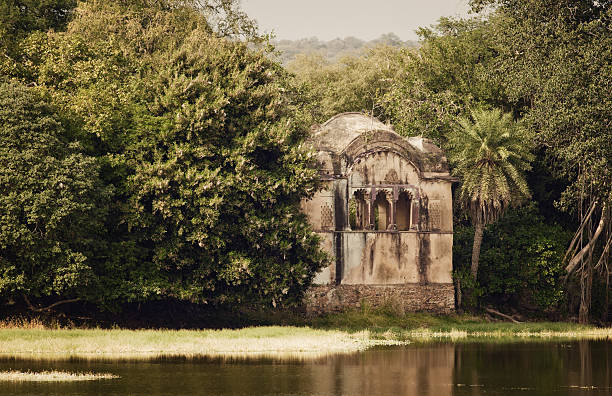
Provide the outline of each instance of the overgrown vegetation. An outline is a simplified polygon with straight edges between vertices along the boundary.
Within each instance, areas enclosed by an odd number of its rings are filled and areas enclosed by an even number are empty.
[[[287,326],[246,327],[238,330],[167,330],[77,329],[15,329],[9,328],[0,330],[0,344],[2,348],[0,356],[28,358],[47,360],[78,358],[95,360],[100,359],[132,359],[137,360],[176,356],[194,358],[205,356],[212,357],[252,357],[273,355],[279,357],[313,357],[333,353],[348,353],[364,350],[371,346],[397,344],[397,342],[374,339],[366,332],[356,332],[350,333],[337,330],[327,330]]]
[[[562,1],[485,0],[471,2],[476,16],[463,20],[443,18],[434,26],[420,30],[421,46],[417,49],[385,48],[385,63],[370,55],[354,61],[344,60],[336,67],[296,69],[298,77],[314,87],[314,91],[333,97],[344,87],[360,86],[364,101],[346,101],[344,111],[365,111],[393,124],[398,133],[408,136],[425,136],[445,148],[453,161],[454,172],[463,176],[463,184],[458,187],[464,202],[482,202],[478,207],[496,219],[511,202],[525,202],[530,190],[537,212],[523,212],[524,221],[534,223],[519,236],[512,220],[489,226],[490,233],[484,232],[482,255],[487,261],[485,273],[475,280],[467,276],[470,265],[476,273],[478,237],[470,258],[464,245],[474,240],[464,237],[464,226],[473,226],[478,236],[481,216],[469,218],[471,204],[455,208],[457,236],[454,246],[456,278],[467,293],[462,303],[465,308],[493,305],[522,311],[575,316],[583,323],[591,319],[609,321],[609,262],[612,233],[610,217],[610,203],[612,198],[611,93],[610,23],[612,12],[609,2],[590,1]],[[474,166],[469,171],[461,161],[469,147],[470,125],[479,122],[476,114],[483,111],[492,114],[505,113],[509,125],[518,120],[524,132],[518,143],[510,151],[501,146],[497,159],[474,150]],[[503,234],[524,240],[504,249],[499,240]],[[485,186],[492,201],[478,201],[478,194]],[[351,79],[347,81],[335,77],[339,68]],[[319,104],[322,116],[330,106],[323,99]],[[477,148],[490,147],[493,141],[487,138]],[[378,73],[381,65],[389,65],[390,73]],[[486,174],[495,179],[483,184],[482,176]],[[522,162],[517,168],[506,167],[512,161]],[[359,76],[374,76],[374,84]],[[484,136],[492,131],[487,126]],[[561,243],[566,251],[560,254]],[[565,237],[575,232],[575,238]]]
[[[454,262],[465,264],[455,273],[463,282],[472,285],[475,296],[470,297],[503,307],[518,309],[526,315],[551,315],[555,318],[560,318],[567,308],[567,290],[563,279],[565,274],[562,263],[563,255],[571,237],[570,232],[559,225],[547,223],[533,203],[522,208],[511,209],[497,222],[485,229],[480,260],[477,286],[472,282],[469,265],[471,261],[473,233],[472,228],[464,225],[458,225],[455,230],[455,247],[453,251]],[[475,305],[474,300],[465,303]]]
[[[325,259],[297,204],[317,189],[316,171],[310,152],[301,144],[311,124],[287,73],[262,50],[250,50],[245,42],[233,39],[248,22],[225,1],[215,15],[214,2],[136,1],[121,2],[84,2],[63,11],[71,16],[62,32],[59,25],[33,26],[31,32],[15,36],[10,55],[17,66],[5,69],[0,102],[1,173],[0,293],[5,300],[24,301],[33,310],[47,310],[65,303],[82,302],[113,311],[125,303],[166,299],[215,304],[240,303],[270,305],[296,304]],[[29,13],[33,3],[15,12]],[[259,41],[259,37],[248,34],[247,41]]]
[[[273,50],[235,0],[26,1],[0,0],[0,297],[4,307],[22,306],[37,314],[76,305],[74,312],[116,311],[158,301],[219,305],[283,306],[297,304],[326,259],[297,205],[319,188],[314,158],[303,144],[310,127],[341,111],[364,111],[392,124],[401,135],[428,137],[448,151],[454,173],[464,178],[455,199],[466,204],[455,207],[455,276],[463,291],[463,309],[504,308],[528,317],[578,317],[580,322],[609,321],[612,178],[612,87],[612,8],[609,1],[472,0],[475,17],[463,20],[442,18],[437,25],[422,29],[419,48],[402,48],[394,37],[360,55],[345,56],[334,62],[315,54],[299,55],[285,67],[275,60]],[[522,209],[505,209],[515,203],[525,203],[530,193],[532,203]]]
[[[26,372],[14,370],[8,371],[0,371],[0,382],[66,382],[89,381],[111,379],[116,379],[121,377],[108,373],[93,373],[91,372],[79,373],[60,371],[55,370],[34,372],[28,371]]]

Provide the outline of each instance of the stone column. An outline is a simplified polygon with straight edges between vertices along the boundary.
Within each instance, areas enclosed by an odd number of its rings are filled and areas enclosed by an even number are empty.
[[[387,228],[389,230],[397,230],[396,217],[396,210],[397,202],[399,198],[398,190],[397,186],[394,186],[392,192],[393,193],[388,194],[389,199],[390,203],[390,220],[389,224]]]
[[[412,200],[411,205],[412,203],[411,216],[411,224],[410,229],[413,230],[419,230],[420,208],[420,199],[415,196]]]
[[[370,189],[370,193],[368,197],[368,198],[365,199],[367,200],[368,214],[369,224],[367,228],[369,230],[373,230],[376,228],[375,225],[375,208],[372,206],[375,204],[376,196],[376,189],[377,188],[373,187]]]

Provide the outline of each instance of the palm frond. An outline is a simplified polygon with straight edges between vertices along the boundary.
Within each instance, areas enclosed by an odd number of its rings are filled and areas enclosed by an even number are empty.
[[[500,109],[477,109],[471,112],[472,120],[464,118],[458,119],[458,127],[449,135],[450,151],[449,159],[454,166],[454,174],[462,179],[460,199],[475,221],[487,224],[496,220],[508,206],[517,204],[530,197],[530,193],[525,177],[525,171],[529,170],[533,157],[534,137],[532,133],[514,121],[509,113],[504,114]]]

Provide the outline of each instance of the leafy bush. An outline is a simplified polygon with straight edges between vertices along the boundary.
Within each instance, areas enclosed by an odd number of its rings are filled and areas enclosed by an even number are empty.
[[[318,177],[311,154],[300,145],[308,130],[300,119],[300,110],[291,99],[287,76],[280,66],[266,58],[264,54],[249,50],[246,44],[217,38],[196,29],[177,49],[161,58],[151,82],[151,90],[156,93],[150,113],[145,115],[146,124],[136,125],[138,136],[133,146],[127,148],[126,156],[134,163],[134,174],[128,178],[131,210],[127,223],[142,232],[151,247],[151,260],[159,270],[158,287],[164,294],[192,301],[219,302],[265,302],[270,303],[297,302],[325,260],[319,249],[319,240],[312,232],[299,208],[299,200],[312,194],[317,189]]]
[[[100,289],[99,277],[94,258],[100,251],[99,239],[103,232],[103,225],[109,190],[100,183],[98,160],[84,154],[78,142],[71,137],[48,97],[35,88],[28,88],[15,82],[0,83],[0,295],[7,297],[24,294],[34,297],[62,296],[89,299]]]
[[[557,307],[564,299],[562,258],[571,235],[560,226],[546,223],[537,210],[536,206],[532,204],[523,208],[510,210],[497,222],[487,227],[484,234],[477,285],[464,284],[468,287],[472,286],[475,296],[480,298],[481,303],[498,305],[509,304],[526,308],[545,309]],[[454,259],[456,276],[461,277],[470,265],[472,240],[473,235],[470,227],[458,226],[455,230]]]

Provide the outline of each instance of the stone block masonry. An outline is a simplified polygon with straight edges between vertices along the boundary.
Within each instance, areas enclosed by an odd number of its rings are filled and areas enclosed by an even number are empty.
[[[308,315],[316,315],[326,313],[339,312],[352,309],[359,309],[364,303],[371,307],[390,306],[400,312],[412,312],[423,311],[442,314],[449,314],[455,311],[454,287],[452,283],[439,283],[435,284],[407,284],[385,285],[315,285],[310,288],[304,299],[304,306]]]

